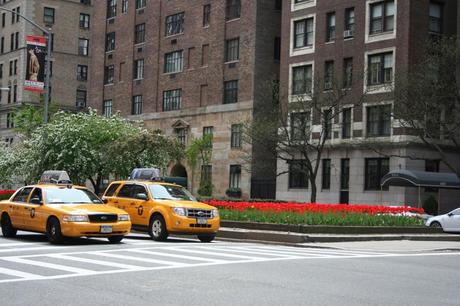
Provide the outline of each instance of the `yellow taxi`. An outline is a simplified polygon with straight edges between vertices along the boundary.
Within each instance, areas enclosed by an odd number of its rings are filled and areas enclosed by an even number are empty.
[[[201,242],[211,242],[215,237],[220,225],[219,212],[215,207],[199,202],[193,197],[188,190],[179,185],[158,181],[158,173],[157,169],[135,169],[127,181],[116,181],[111,183],[106,190],[103,196],[103,201],[111,206],[115,206],[128,212],[134,229],[148,232],[154,241],[165,241],[170,233],[196,235]]]
[[[130,232],[131,224],[129,216],[125,211],[105,204],[93,193],[84,187],[72,185],[65,171],[45,171],[38,185],[24,186],[15,192],[9,200],[0,201],[0,218],[3,237],[14,237],[18,230],[46,233],[48,240],[52,243],[61,243],[65,237],[106,237],[112,243],[118,243]]]

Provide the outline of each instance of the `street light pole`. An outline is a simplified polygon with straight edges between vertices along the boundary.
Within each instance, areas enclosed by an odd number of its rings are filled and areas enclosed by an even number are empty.
[[[47,29],[39,25],[30,19],[14,11],[0,6],[0,10],[6,11],[11,13],[17,15],[40,30],[46,34],[47,38],[47,52],[45,70],[45,76],[44,89],[45,93],[44,102],[44,111],[43,120],[45,124],[48,123],[48,119],[49,97],[50,71],[51,56],[52,34],[51,29]]]

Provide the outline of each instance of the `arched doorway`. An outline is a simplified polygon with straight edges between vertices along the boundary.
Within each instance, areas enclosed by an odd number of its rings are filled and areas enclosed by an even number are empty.
[[[173,166],[170,171],[170,177],[177,178],[182,178],[182,180],[178,180],[174,181],[176,183],[181,185],[185,187],[189,186],[188,185],[187,181],[188,177],[187,171],[185,167],[181,164],[177,164]]]

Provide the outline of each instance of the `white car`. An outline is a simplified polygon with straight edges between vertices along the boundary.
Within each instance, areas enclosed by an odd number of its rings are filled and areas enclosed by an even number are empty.
[[[426,226],[434,227],[437,228],[441,228],[446,232],[460,232],[460,208],[458,208],[446,214],[436,216],[429,218],[426,222]]]

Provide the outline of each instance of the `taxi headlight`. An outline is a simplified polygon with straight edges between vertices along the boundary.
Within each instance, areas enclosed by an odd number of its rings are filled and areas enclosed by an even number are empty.
[[[128,214],[124,214],[122,215],[118,215],[118,221],[129,221],[130,219]]]
[[[186,209],[182,207],[173,207],[173,212],[177,215],[182,216],[186,216]]]
[[[219,217],[219,211],[217,209],[213,209],[212,212],[212,217],[214,218]]]
[[[63,220],[65,222],[88,222],[89,220],[87,215],[64,215]]]

